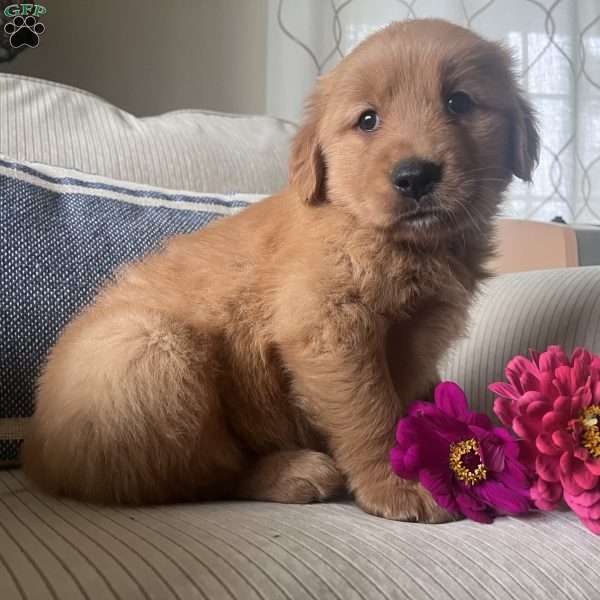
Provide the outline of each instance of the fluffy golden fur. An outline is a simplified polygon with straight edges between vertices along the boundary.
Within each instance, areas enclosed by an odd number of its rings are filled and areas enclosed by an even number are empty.
[[[124,269],[66,329],[50,354],[39,383],[36,410],[23,448],[26,473],[47,491],[98,502],[149,503],[221,498],[245,498],[289,502],[324,500],[348,488],[364,511],[390,518],[438,522],[450,518],[419,485],[401,480],[390,471],[389,458],[396,422],[411,401],[428,394],[437,380],[436,364],[449,345],[463,330],[466,313],[491,251],[492,222],[504,190],[514,174],[528,180],[537,157],[538,141],[532,112],[515,85],[507,51],[459,27],[433,20],[396,23],[369,38],[318,82],[292,150],[289,187],[282,192],[198,232],[171,240],[162,251]],[[442,181],[419,204],[395,190],[389,176],[397,162],[414,156],[441,164]],[[456,90],[469,94],[476,104],[468,114],[451,115],[446,100]],[[360,114],[371,107],[382,119],[376,131],[366,132],[356,127]]]

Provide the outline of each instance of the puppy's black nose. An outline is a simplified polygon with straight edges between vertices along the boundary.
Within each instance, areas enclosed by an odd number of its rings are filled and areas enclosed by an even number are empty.
[[[393,187],[404,196],[411,198],[418,201],[424,195],[431,191],[434,187],[441,179],[441,168],[439,164],[429,161],[413,158],[399,162],[394,168],[391,176]]]

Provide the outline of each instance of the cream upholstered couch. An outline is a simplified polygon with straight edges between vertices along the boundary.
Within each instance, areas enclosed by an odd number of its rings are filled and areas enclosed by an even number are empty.
[[[595,567],[599,564],[600,542],[570,512],[534,513],[522,519],[500,518],[488,526],[466,521],[434,526],[387,521],[363,513],[350,501],[305,506],[239,502],[227,502],[135,508],[101,507],[45,496],[31,487],[18,469],[0,471],[0,596],[1,600],[54,598],[60,600],[118,598],[194,599],[383,599],[545,599],[594,600],[600,597],[600,584]],[[600,266],[505,274],[490,280],[473,310],[469,335],[452,350],[443,375],[463,385],[477,410],[489,410],[491,398],[485,386],[501,377],[504,364],[512,355],[558,342],[570,349],[580,344],[600,353]],[[59,156],[73,162],[90,160],[78,155],[85,142],[77,128],[71,119],[69,140],[78,140],[79,145],[53,149],[47,138],[42,145],[19,146],[22,158],[38,161]],[[49,106],[41,83],[13,81],[9,87],[32,109],[21,113],[21,118],[52,118],[30,103]],[[284,178],[284,158],[260,170],[260,188],[242,190],[266,192]],[[263,119],[259,124],[279,155],[289,133],[277,123]],[[84,113],[95,108],[71,90],[65,90],[60,106],[73,106]],[[107,164],[144,176],[144,169],[135,167],[135,148],[125,165],[97,160],[98,169]],[[205,164],[193,184],[205,185],[201,177],[210,177],[216,187],[215,171]],[[218,134],[236,136],[236,122],[224,120]],[[0,129],[0,152],[6,152],[6,129]],[[235,175],[251,182],[257,172]],[[223,140],[206,140],[223,148]],[[47,152],[47,157],[28,153]],[[200,131],[207,132],[200,118]],[[160,175],[169,177],[168,167]]]

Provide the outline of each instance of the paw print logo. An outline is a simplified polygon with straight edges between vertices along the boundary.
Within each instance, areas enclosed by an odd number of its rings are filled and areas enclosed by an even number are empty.
[[[17,16],[10,22],[4,24],[4,31],[10,36],[9,40],[12,47],[17,48],[23,46],[27,46],[33,48],[37,47],[39,43],[39,36],[44,33],[46,27],[35,17],[30,15],[25,18],[21,16]]]

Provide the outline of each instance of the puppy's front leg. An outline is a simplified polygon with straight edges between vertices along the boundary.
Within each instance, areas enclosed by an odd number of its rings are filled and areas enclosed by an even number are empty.
[[[389,373],[385,356],[386,323],[357,308],[351,322],[330,318],[322,329],[302,338],[306,342],[292,344],[286,347],[286,360],[294,375],[295,390],[313,419],[327,434],[332,453],[337,464],[347,477],[357,503],[367,512],[390,519],[436,523],[452,520],[453,516],[437,505],[429,493],[417,483],[400,479],[391,471],[390,456],[397,421],[413,398],[398,398]]]

